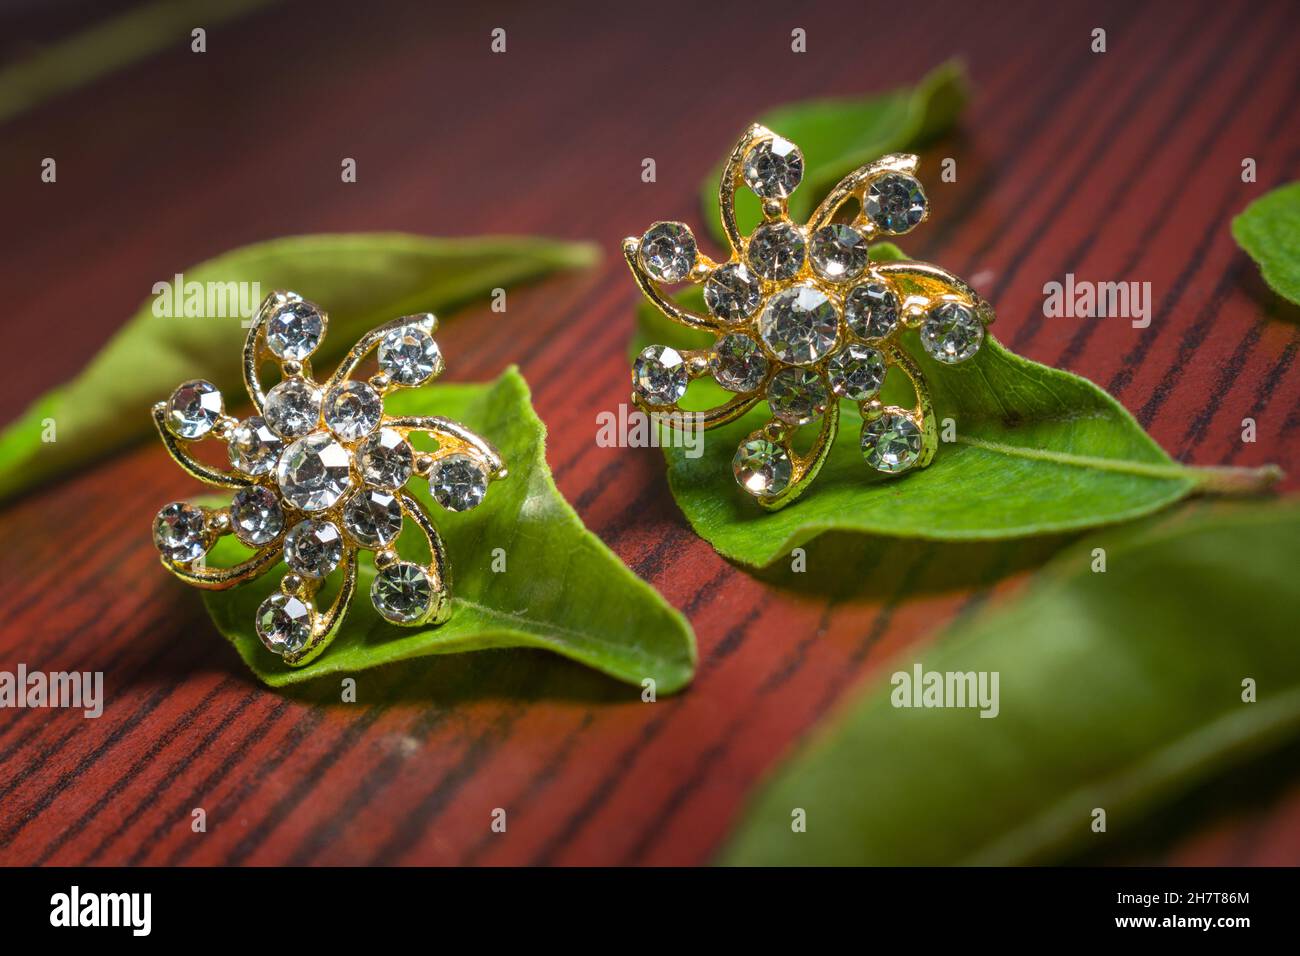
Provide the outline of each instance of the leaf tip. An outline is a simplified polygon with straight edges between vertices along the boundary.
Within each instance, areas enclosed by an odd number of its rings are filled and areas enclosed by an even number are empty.
[[[567,242],[562,248],[566,266],[576,269],[590,268],[599,264],[603,258],[603,251],[597,243],[584,241]]]

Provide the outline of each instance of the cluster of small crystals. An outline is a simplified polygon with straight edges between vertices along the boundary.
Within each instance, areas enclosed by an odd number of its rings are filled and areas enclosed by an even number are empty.
[[[783,218],[759,224],[735,260],[714,268],[702,279],[707,310],[726,327],[709,352],[708,369],[719,386],[738,395],[764,391],[773,418],[793,428],[820,419],[831,402],[841,397],[864,404],[876,397],[886,376],[886,355],[876,346],[900,326],[900,305],[890,286],[871,277],[867,236],[851,225],[829,224],[810,233]],[[879,234],[905,233],[924,218],[927,200],[917,179],[903,173],[887,172],[870,182],[861,209]],[[745,183],[762,201],[786,200],[803,179],[804,160],[798,148],[777,136],[760,141],[745,154],[740,172]],[[971,358],[983,340],[983,324],[970,308],[955,301],[934,306],[921,322],[920,339],[927,352],[939,362],[954,363]],[[697,279],[698,248],[688,225],[662,221],[643,234],[638,251],[641,266],[656,282],[671,283]],[[920,426],[911,416],[887,410],[864,425],[861,444],[864,457],[872,467],[889,474],[905,470],[918,460],[922,446]],[[675,348],[654,344],[638,355],[633,368],[634,389],[652,407],[672,406],[685,395],[692,375],[687,359]],[[753,436],[740,446],[732,463],[737,482],[756,497],[778,496],[790,483],[794,465],[781,442]],[[807,264],[813,278],[796,280]]]
[[[403,528],[401,490],[415,471],[416,454],[400,432],[384,425],[382,394],[368,382],[344,381],[326,392],[298,370],[266,393],[263,416],[252,415],[221,432],[225,406],[217,388],[203,379],[183,383],[165,405],[165,426],[176,436],[189,442],[215,433],[226,439],[230,464],[237,472],[260,482],[235,492],[226,518],[186,502],[173,502],[162,509],[155,520],[154,540],[162,556],[179,565],[201,560],[224,529],[252,548],[267,546],[283,534],[283,556],[289,570],[305,578],[323,579],[338,567],[346,552],[345,537],[357,547],[377,551],[391,547]],[[388,333],[378,345],[377,360],[381,376],[404,387],[425,384],[443,371],[443,358],[428,328],[414,321]],[[437,587],[429,570],[409,561],[394,561],[378,569],[371,591],[372,602],[383,618],[403,625],[425,618]],[[266,345],[282,362],[301,363],[318,347],[325,331],[324,316],[311,304],[291,297],[265,320]],[[277,654],[293,653],[307,644],[317,620],[314,606],[294,594],[278,593],[266,599],[256,613],[256,628],[265,645]],[[490,476],[484,464],[470,455],[455,453],[434,459],[427,474],[431,495],[445,509],[464,512],[482,502]]]

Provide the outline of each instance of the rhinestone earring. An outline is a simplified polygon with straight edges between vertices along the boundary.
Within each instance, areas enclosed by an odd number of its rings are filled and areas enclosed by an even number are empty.
[[[167,504],[155,518],[153,536],[164,566],[180,579],[202,588],[223,590],[256,579],[283,559],[287,567],[278,590],[257,609],[255,627],[265,646],[293,666],[303,666],[322,653],[337,634],[356,589],[359,551],[372,551],[377,572],[369,593],[375,608],[389,622],[409,626],[443,623],[450,615],[448,561],[440,535],[421,502],[403,488],[414,475],[427,480],[432,497],[446,510],[465,511],[481,503],[491,481],[507,477],[506,467],[494,447],[463,426],[440,417],[391,417],[384,414],[383,398],[397,388],[425,385],[443,371],[443,357],[432,336],[438,320],[431,313],[398,318],[368,333],[349,351],[323,386],[314,382],[309,358],[323,340],[328,324],[326,312],[292,292],[274,292],[263,302],[246,336],[242,372],[254,413],[241,421],[227,415],[218,388],[203,379],[185,382],[152,412],[165,448],[188,474],[211,486],[235,491],[230,505],[214,508],[182,502]],[[231,534],[256,553],[228,569],[207,567],[205,557],[220,536]],[[407,517],[423,532],[431,556],[427,565],[400,559],[394,545]],[[193,458],[190,444],[211,437],[227,442],[231,470],[217,469]],[[327,576],[341,565],[344,581],[330,608],[321,613],[314,598]],[[258,370],[265,360],[277,360],[283,376],[279,383],[264,393]],[[431,435],[439,446],[431,453],[416,453],[408,440],[413,431]],[[378,373],[363,381],[351,377],[371,352],[377,352]]]
[[[804,176],[800,148],[756,123],[742,137],[725,164],[720,187],[721,218],[732,256],[720,265],[699,252],[689,227],[679,222],[657,222],[641,237],[624,240],[624,255],[640,289],[669,320],[717,335],[712,348],[681,350],[655,344],[642,351],[633,365],[634,404],[676,427],[715,427],[736,420],[765,398],[773,419],[744,438],[732,461],[736,481],[766,509],[777,510],[806,490],[827,457],[838,431],[840,398],[856,402],[862,414],[861,450],[869,467],[890,476],[928,465],[936,454],[938,438],[930,394],[919,368],[897,340],[905,329],[917,329],[925,353],[948,365],[970,359],[980,347],[994,310],[963,281],[935,265],[910,261],[871,263],[867,242],[908,232],[928,216],[928,201],[915,175],[919,162],[915,155],[890,154],[849,174],[829,193],[804,227],[790,220],[787,201]],[[708,374],[735,397],[705,413],[688,413],[678,406],[691,381]],[[735,191],[744,184],[762,201],[763,220],[747,238],[740,234],[735,215]],[[891,367],[910,380],[916,403],[910,408],[882,404],[877,395]],[[658,286],[701,282],[708,315],[694,313],[666,297]],[[810,450],[801,455],[791,445],[796,430],[820,419],[820,431]],[[836,223],[837,212],[853,199],[860,205],[851,223]]]

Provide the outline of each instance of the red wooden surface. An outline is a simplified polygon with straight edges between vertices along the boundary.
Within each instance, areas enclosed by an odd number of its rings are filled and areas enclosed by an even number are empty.
[[[998,309],[1000,337],[1032,358],[1083,373],[1115,392],[1165,447],[1191,463],[1279,464],[1296,473],[1300,394],[1295,317],[1277,308],[1228,234],[1229,218],[1267,188],[1300,175],[1297,117],[1298,9],[1289,3],[1110,3],[866,5],[747,4],[732,17],[709,3],[657,3],[654,19],[623,10],[524,3],[490,12],[391,2],[286,5],[210,31],[207,55],[189,54],[187,34],[164,53],[42,106],[0,129],[0,203],[6,227],[0,274],[9,365],[0,416],[12,418],[34,394],[73,374],[161,279],[226,249],[279,234],[395,228],[434,234],[521,232],[597,239],[609,254],[601,268],[512,294],[507,314],[469,309],[439,335],[455,380],[483,380],[518,361],[551,433],[549,457],[561,488],[591,528],[693,620],[701,647],[698,679],[686,693],[648,706],[630,689],[540,653],[482,653],[359,676],[360,703],[338,704],[336,684],[288,696],[259,687],[206,620],[197,594],[160,572],[147,530],[157,506],[195,489],[151,444],[0,510],[0,668],[104,670],[109,704],[99,721],[68,712],[0,711],[0,861],[7,863],[704,863],[763,771],[882,662],[967,609],[1016,587],[1016,550],[899,546],[859,595],[799,593],[736,570],[691,534],[667,493],[658,452],[596,448],[595,414],[628,398],[627,345],[639,296],[618,256],[618,239],[662,217],[700,223],[696,184],[760,111],[793,98],[859,93],[911,81],[949,54],[966,56],[978,91],[958,134],[924,152],[934,215],[907,248],[972,280]],[[1300,859],[1300,778],[1276,772],[1203,788],[1102,860],[1275,863]],[[1152,282],[1157,312],[1147,331],[1120,320],[1043,320],[1041,285],[1064,276]],[[58,158],[58,185],[38,182],[42,157]],[[508,29],[508,54],[489,54],[489,30]],[[358,158],[359,182],[339,183],[341,157]],[[938,183],[938,159],[957,158],[957,182]],[[807,29],[808,54],[790,53],[790,29]],[[507,834],[489,832],[494,807],[510,811]],[[1258,443],[1238,440],[1245,416],[1258,419]],[[1088,49],[1095,26],[1108,29],[1108,53]],[[1259,183],[1241,183],[1240,162],[1258,160]],[[645,156],[657,158],[658,183],[639,181]],[[190,832],[193,807],[207,810],[208,833]]]

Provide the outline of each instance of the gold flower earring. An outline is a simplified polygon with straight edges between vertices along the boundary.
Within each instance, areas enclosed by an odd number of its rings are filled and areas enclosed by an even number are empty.
[[[352,348],[323,386],[313,380],[310,359],[329,326],[326,312],[291,291],[268,295],[249,329],[243,351],[244,382],[254,413],[241,421],[226,415],[219,390],[204,379],[185,382],[152,410],[155,423],[166,449],[188,474],[212,486],[235,491],[230,505],[213,508],[182,502],[169,503],[157,515],[152,533],[164,567],[186,582],[207,589],[228,589],[261,576],[283,558],[287,568],[278,590],[256,610],[256,630],[266,647],[290,665],[303,666],[322,653],[338,633],[357,586],[359,551],[371,550],[377,572],[369,593],[375,608],[387,621],[406,626],[442,624],[450,616],[448,560],[441,537],[422,504],[404,488],[413,476],[427,480],[432,498],[449,511],[465,511],[481,503],[491,481],[506,477],[506,467],[494,448],[465,427],[440,417],[388,417],[383,398],[397,388],[425,385],[443,371],[443,357],[432,336],[438,320],[431,314],[402,317],[371,331]],[[230,568],[208,568],[204,558],[219,537],[230,533],[256,553]],[[430,555],[428,565],[400,559],[394,545],[408,517],[423,532]],[[191,456],[190,444],[210,437],[226,441],[231,470],[212,468]],[[329,574],[342,566],[343,584],[328,610],[318,611],[314,597]],[[266,359],[279,362],[283,380],[264,393],[258,369]],[[431,435],[439,446],[431,453],[416,453],[408,440],[413,431]],[[379,372],[364,382],[351,377],[370,352],[376,352]]]
[[[897,341],[905,329],[916,329],[927,355],[949,365],[975,356],[994,317],[992,308],[963,281],[935,265],[910,261],[871,263],[868,241],[908,232],[928,216],[928,201],[916,176],[917,156],[891,153],[849,174],[829,193],[804,227],[789,219],[788,199],[803,177],[803,157],[798,147],[756,123],[742,137],[725,164],[720,187],[721,218],[732,256],[720,265],[699,252],[689,226],[675,222],[657,222],[642,236],[624,240],[624,255],[641,290],[669,320],[718,335],[711,348],[684,350],[654,344],[641,352],[633,367],[634,404],[674,426],[712,428],[737,420],[765,398],[773,419],[744,438],[732,461],[736,481],[766,509],[777,510],[806,490],[827,457],[838,431],[840,398],[857,402],[862,415],[861,450],[869,467],[891,476],[930,464],[939,438],[929,392],[919,367]],[[691,381],[708,374],[735,397],[696,416],[678,406]],[[763,220],[747,238],[740,235],[735,212],[735,191],[744,184],[762,201]],[[876,397],[891,367],[909,379],[916,399],[912,408],[885,405]],[[684,309],[662,293],[659,284],[702,283],[707,316]],[[804,455],[792,448],[796,430],[820,419],[820,432]],[[850,223],[835,222],[837,213],[853,199],[859,210]]]

